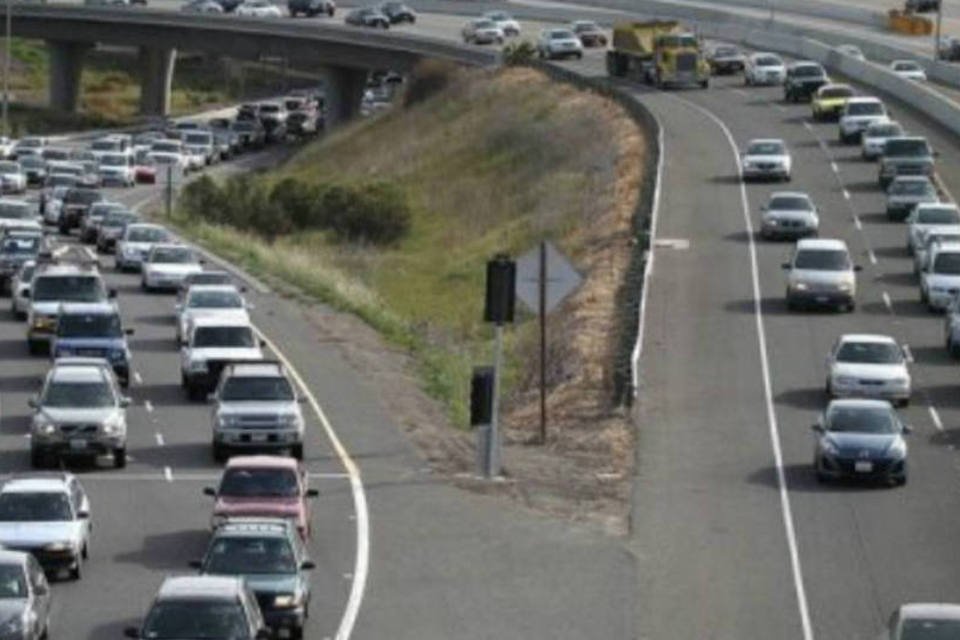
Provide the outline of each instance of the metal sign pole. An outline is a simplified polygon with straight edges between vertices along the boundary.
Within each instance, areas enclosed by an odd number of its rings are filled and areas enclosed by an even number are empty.
[[[170,218],[172,214],[173,190],[173,163],[167,165],[167,182],[165,192],[165,207],[166,217]]]
[[[548,279],[547,268],[547,255],[546,242],[542,240],[540,244],[539,267],[539,306],[540,354],[539,362],[540,368],[540,421],[539,436],[541,445],[546,444],[547,419],[546,414],[546,359],[547,355],[546,342],[546,319],[547,315],[546,304],[547,283]]]
[[[501,465],[499,425],[499,413],[500,385],[502,365],[503,337],[503,324],[498,322],[495,326],[494,379],[493,384],[492,414],[489,437],[487,443],[488,450],[486,458],[487,466],[485,470],[485,477],[489,479],[500,475]]]
[[[9,80],[11,64],[11,44],[12,32],[11,9],[11,0],[6,0],[5,7],[6,13],[5,24],[5,55],[3,73],[3,93],[2,110],[3,132],[4,137],[10,135],[8,118],[9,102]]]
[[[941,33],[942,9],[942,5],[945,0],[941,0],[938,4],[934,42],[933,58],[936,62],[940,57],[939,52]]]

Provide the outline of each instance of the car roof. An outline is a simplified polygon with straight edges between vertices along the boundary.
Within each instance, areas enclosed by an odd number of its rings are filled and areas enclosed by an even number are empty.
[[[244,326],[252,328],[250,321],[244,318],[226,315],[215,314],[210,316],[198,316],[192,320],[194,328],[207,327],[220,327],[218,326],[229,327]]]
[[[797,241],[796,246],[796,250],[811,249],[846,250],[847,250],[847,245],[844,240],[838,239],[810,238],[805,238]]]
[[[893,408],[888,400],[879,399],[857,398],[838,398],[830,401],[827,406],[826,410],[839,407],[842,408]]]
[[[228,365],[229,375],[236,377],[286,377],[283,366],[279,362],[263,361],[236,363]]]
[[[279,468],[295,470],[299,470],[299,462],[294,458],[285,456],[263,455],[252,455],[250,456],[235,456],[230,458],[226,466],[225,470],[240,468]]]
[[[232,600],[237,597],[243,587],[243,578],[238,576],[198,576],[191,575],[187,576],[172,576],[165,579],[157,594],[157,600],[170,599],[191,598],[221,600]]]
[[[823,68],[821,64],[815,61],[811,60],[801,60],[795,62],[791,64],[791,68],[796,68],[808,66],[813,67]]]
[[[91,363],[81,363],[64,365],[60,363],[56,363],[51,370],[50,377],[51,382],[77,383],[82,382],[104,382],[107,378],[103,366]]]
[[[819,88],[818,91],[828,90],[841,88],[846,89],[853,91],[854,90],[852,86],[846,83],[831,82],[824,85]],[[848,99],[854,99],[853,97]]]
[[[87,267],[79,264],[71,263],[40,263],[43,269],[37,273],[37,278],[46,277],[70,276],[83,275],[99,278],[100,274],[93,266]]]
[[[923,203],[916,204],[916,210],[941,209],[960,210],[956,204],[951,202],[938,202],[934,203],[927,202]]]
[[[840,337],[840,342],[882,343],[888,343],[897,344],[896,340],[890,336],[879,334],[851,334],[845,334]]]
[[[157,243],[153,244],[152,249],[154,251],[160,250],[177,249],[191,249],[191,247],[183,243],[175,242],[166,242],[164,243]]]
[[[155,229],[166,230],[166,228],[161,225],[150,223],[135,223],[127,226],[127,230],[138,229]]]
[[[26,565],[29,553],[25,552],[10,550],[0,547],[0,565],[6,565],[8,566],[14,564],[22,566]]]
[[[782,145],[786,148],[786,143],[783,139],[777,138],[758,138],[749,140],[747,147],[752,146],[756,144],[775,143]]]
[[[769,199],[780,197],[799,197],[803,198],[810,199],[810,197],[806,192],[792,191],[777,191],[770,194]]]
[[[198,292],[216,292],[220,291],[225,292],[234,292],[239,294],[240,292],[237,286],[233,284],[193,284],[188,289],[187,294],[191,295]]]
[[[898,175],[894,177],[894,182],[898,181],[903,182],[926,182],[932,184],[928,176],[922,175]]]
[[[87,303],[69,302],[64,302],[60,304],[60,314],[69,314],[73,313],[80,314],[93,314],[114,315],[118,314],[118,310],[114,304],[110,302]]]
[[[907,603],[900,606],[900,613],[902,618],[914,618],[955,619],[960,619],[960,604],[946,603]]]
[[[872,96],[855,96],[857,97],[852,97],[847,100],[847,105],[861,103],[865,104],[872,103],[881,103],[882,105],[882,100],[876,97]]]
[[[38,493],[59,492],[64,493],[68,491],[67,482],[63,479],[48,477],[39,477],[35,478],[31,477],[23,478],[13,477],[5,482],[0,489],[0,493]]]

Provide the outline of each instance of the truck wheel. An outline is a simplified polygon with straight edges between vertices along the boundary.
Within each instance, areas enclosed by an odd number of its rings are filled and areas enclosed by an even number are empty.
[[[304,452],[302,443],[293,446],[291,450],[292,455],[295,459],[299,460],[303,460],[303,456]]]
[[[113,455],[114,467],[118,469],[122,469],[126,467],[127,456],[126,455],[126,448],[118,448],[113,451]]]
[[[35,469],[42,469],[46,467],[46,457],[40,450],[36,449],[31,449],[31,467]]]
[[[700,82],[700,87],[706,90],[709,86],[709,81],[710,80],[706,79]]]

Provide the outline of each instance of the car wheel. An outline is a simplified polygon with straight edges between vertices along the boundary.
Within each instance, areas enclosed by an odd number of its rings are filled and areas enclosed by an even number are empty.
[[[46,467],[46,456],[40,451],[35,449],[31,449],[31,467],[35,469],[42,469]]]
[[[88,545],[84,543],[81,554],[82,554],[82,559],[86,561],[89,557]]]
[[[818,469],[817,468],[816,474],[816,478],[819,484],[823,484],[827,483],[829,479],[827,475]]]
[[[212,456],[215,462],[222,463],[226,461],[228,457],[227,453],[223,446],[217,443],[213,443],[212,448]]]
[[[113,452],[114,467],[118,469],[122,469],[126,467],[127,457],[125,448],[117,448]]]
[[[928,297],[926,292],[924,288],[922,286],[920,289],[920,300],[921,304],[927,304],[928,302]]]
[[[76,581],[81,580],[81,561],[78,557],[75,567],[71,568],[69,572],[70,579]]]
[[[42,351],[43,344],[41,342],[34,340],[28,340],[28,347],[30,355],[41,355]]]
[[[189,399],[194,402],[199,401],[203,399],[203,395],[202,390],[195,386],[193,386],[188,383],[187,386],[187,394]]]
[[[293,457],[298,460],[302,460],[304,452],[303,449],[303,443],[292,446],[291,452]]]
[[[833,396],[831,380],[828,378],[825,383],[825,393],[828,398],[832,398]]]
[[[793,311],[797,310],[798,306],[795,300],[788,294],[786,297],[786,305],[788,310]]]

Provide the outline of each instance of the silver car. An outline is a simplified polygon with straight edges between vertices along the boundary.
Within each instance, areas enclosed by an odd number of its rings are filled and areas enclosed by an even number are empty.
[[[782,85],[786,76],[786,68],[782,59],[777,54],[762,52],[750,55],[746,61],[744,71],[745,85]]]
[[[886,212],[888,219],[892,220],[901,221],[907,218],[914,207],[922,203],[936,203],[940,202],[939,196],[936,189],[930,179],[925,176],[907,175],[905,176],[898,176],[892,181],[887,189]]]
[[[121,238],[116,241],[115,257],[117,270],[140,269],[145,258],[155,244],[170,242],[171,236],[167,230],[159,225],[143,223],[136,223],[127,225]]]
[[[778,179],[786,181],[791,180],[792,166],[792,157],[783,139],[757,139],[749,142],[746,149],[741,153],[741,172],[744,180],[757,179]]]
[[[932,248],[947,242],[960,242],[960,226],[956,225],[946,225],[930,227],[922,231],[916,247],[913,252],[914,272],[917,275],[921,274],[925,265],[927,265],[929,256]]]
[[[828,354],[826,362],[826,392],[829,397],[873,397],[886,399],[902,406],[909,404],[911,392],[911,380],[904,352],[894,339],[888,336],[869,334],[848,334],[842,336],[836,341]]]
[[[921,302],[927,304],[931,310],[945,309],[960,290],[960,243],[945,242],[931,246],[926,264],[921,268],[920,295]]]
[[[912,254],[919,245],[923,233],[931,228],[938,228],[948,225],[960,227],[960,209],[953,203],[923,203],[917,205],[906,219],[908,227],[907,232],[906,245],[908,252]]]
[[[0,639],[40,640],[48,637],[51,608],[51,592],[42,568],[37,561],[30,553],[0,549]]]
[[[235,319],[250,322],[248,311],[251,307],[245,300],[238,289],[232,284],[225,285],[194,285],[189,288],[182,303],[177,303],[175,308],[177,317],[176,328],[176,335],[178,343],[189,334],[194,319],[200,317],[214,317]]]
[[[861,135],[861,154],[864,160],[874,160],[882,155],[887,139],[904,136],[905,132],[902,126],[898,122],[892,121],[874,123],[868,126]]]
[[[157,290],[176,291],[183,279],[189,274],[201,272],[203,268],[202,261],[191,248],[185,245],[177,244],[155,244],[151,249],[142,264],[141,288],[145,291],[153,291]]]
[[[816,236],[819,229],[819,219],[817,209],[807,194],[800,192],[775,192],[770,197],[769,201],[762,209],[762,221],[760,234],[764,238],[783,238],[794,239],[807,236]]]
[[[909,603],[900,606],[891,616],[888,626],[889,640],[924,640],[930,638],[955,638],[960,637],[960,605],[943,603]]]
[[[10,285],[11,311],[15,318],[19,320],[25,320],[30,306],[30,285],[36,265],[35,261],[31,260],[24,263],[16,273],[12,276]]]
[[[72,473],[31,473],[13,477],[0,487],[0,545],[7,549],[31,553],[45,571],[56,573],[66,570],[72,579],[80,579],[82,565],[87,556],[92,525],[90,502],[82,485]]]
[[[856,272],[861,270],[861,266],[853,264],[846,243],[837,239],[803,239],[798,241],[791,261],[781,265],[788,273],[786,295],[787,309],[794,310],[803,305],[829,306],[852,311],[856,303]]]
[[[57,358],[47,374],[43,388],[39,396],[30,400],[29,405],[34,411],[31,422],[31,462],[34,467],[44,467],[49,461],[72,457],[94,458],[104,455],[110,455],[116,468],[126,467],[127,420],[125,412],[131,400],[122,394],[110,364],[102,358]]]
[[[239,450],[269,451],[288,450],[296,459],[303,459],[304,422],[295,389],[282,365],[275,362],[263,361],[250,363],[237,363],[226,366],[216,392],[212,396],[214,407],[212,417],[214,459],[219,462],[225,461],[231,452]]]
[[[945,345],[950,356],[956,359],[960,359],[960,293],[953,296],[946,309],[944,324]]]

